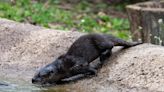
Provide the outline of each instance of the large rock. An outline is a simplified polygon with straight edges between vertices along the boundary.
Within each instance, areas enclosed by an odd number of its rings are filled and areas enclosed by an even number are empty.
[[[4,19],[0,19],[0,81],[3,81],[17,85],[24,85],[30,87],[28,90],[32,89],[31,79],[38,68],[43,66],[53,61],[57,57],[62,54],[66,52],[69,47],[75,39],[82,35],[82,33],[76,32],[69,32],[54,30],[47,29],[27,24],[22,24],[11,21]],[[75,83],[68,84],[51,88],[50,90],[58,90],[66,92],[125,92],[147,92],[164,91],[164,60],[164,47],[148,44],[144,44],[137,46],[124,50],[119,49],[121,48],[116,48],[113,52],[113,54],[106,63],[100,71],[99,70],[98,76],[88,79],[81,80]],[[15,92],[21,92],[19,89]],[[41,89],[36,89],[39,90]],[[30,92],[32,91],[27,91]]]

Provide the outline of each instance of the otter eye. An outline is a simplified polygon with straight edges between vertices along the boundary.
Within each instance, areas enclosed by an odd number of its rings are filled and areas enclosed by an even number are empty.
[[[54,73],[54,71],[50,71],[49,74]]]

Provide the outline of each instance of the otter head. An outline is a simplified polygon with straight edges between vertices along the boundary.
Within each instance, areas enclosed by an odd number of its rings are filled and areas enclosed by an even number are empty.
[[[69,74],[70,70],[74,65],[75,64],[74,59],[72,56],[64,55],[62,55],[53,62],[40,69],[34,76],[32,79],[32,83],[37,84],[51,84],[59,81],[64,78]]]

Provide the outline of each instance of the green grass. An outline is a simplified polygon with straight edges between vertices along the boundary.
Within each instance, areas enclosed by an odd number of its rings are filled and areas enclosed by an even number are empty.
[[[82,32],[95,32],[108,33],[113,34],[121,38],[125,39],[129,39],[129,23],[127,19],[111,17],[107,13],[103,12],[111,9],[110,8],[109,5],[102,3],[96,5],[89,3],[85,1],[81,1],[81,3],[71,5],[71,6],[65,8],[60,1],[61,0],[55,0],[47,2],[46,4],[42,2],[31,2],[31,0],[17,0],[14,4],[7,2],[0,2],[0,17],[5,18],[6,18],[20,22],[27,22],[33,24],[42,26],[55,29],[68,30],[75,29]],[[122,7],[121,4],[120,6],[116,6],[115,8],[121,11]],[[64,3],[68,6],[70,4]]]

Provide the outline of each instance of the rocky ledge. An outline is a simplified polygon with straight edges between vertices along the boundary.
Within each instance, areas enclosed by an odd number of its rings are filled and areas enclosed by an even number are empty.
[[[28,24],[19,23],[12,21],[4,19],[0,19],[0,77],[0,81],[9,80],[15,81],[17,84],[21,80],[25,81],[27,84],[31,85],[31,79],[37,69],[51,62],[57,57],[62,54],[66,52],[69,47],[77,38],[83,34],[78,32],[64,31],[55,30],[42,28],[42,27],[35,26]],[[74,83],[66,84],[61,87],[70,89],[65,92],[71,91],[69,92],[149,92],[164,91],[164,60],[164,47],[150,44],[144,44],[137,46],[123,50],[119,48],[114,48],[113,54],[107,61],[103,68],[99,70],[98,75],[92,78],[86,79],[81,80]]]

